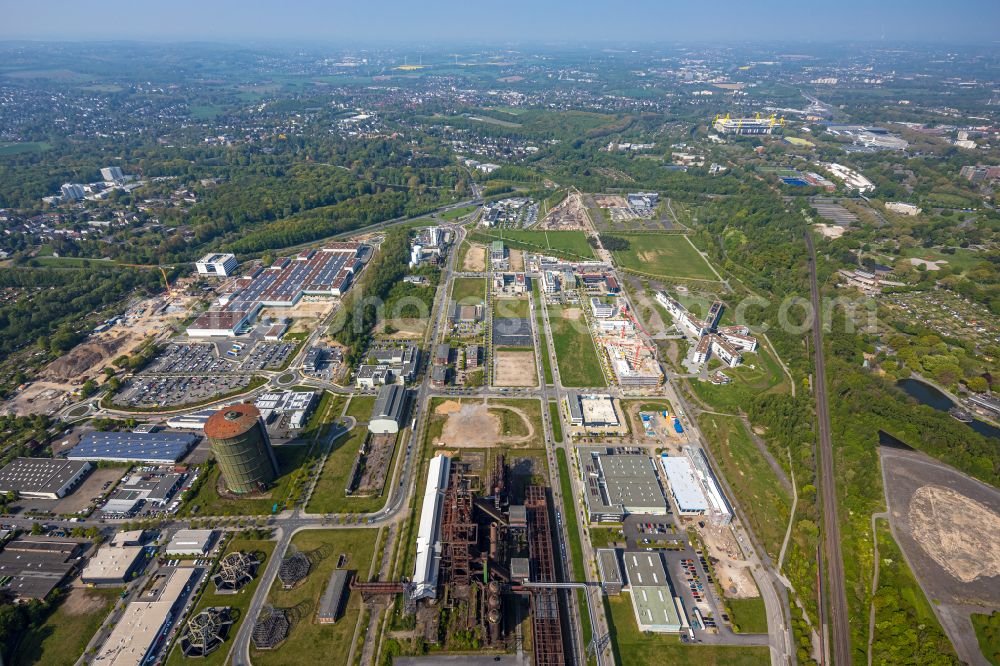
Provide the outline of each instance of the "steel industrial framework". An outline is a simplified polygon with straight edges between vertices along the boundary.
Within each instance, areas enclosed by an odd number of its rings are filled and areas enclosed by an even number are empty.
[[[229,629],[233,622],[229,607],[212,607],[202,611],[187,621],[180,643],[181,649],[185,657],[204,657],[218,649],[224,642]]]
[[[566,663],[560,618],[558,594],[554,589],[532,589],[531,604],[535,666],[561,666]],[[550,583],[556,582],[556,570],[551,533],[548,516],[548,500],[545,486],[528,486],[526,490],[525,505],[527,516],[529,550],[533,566],[531,580],[535,582]]]
[[[303,552],[296,552],[282,560],[277,575],[285,588],[289,588],[293,587],[305,579],[309,573],[311,566],[309,559]]]
[[[268,608],[255,625],[252,635],[252,640],[256,649],[273,649],[286,639],[290,628],[290,623],[284,609]]]
[[[365,603],[370,603],[378,598],[393,595],[408,593],[412,585],[406,582],[384,581],[360,582],[355,579],[349,584],[350,590],[360,592]]]
[[[467,586],[471,583],[472,571],[473,550],[478,541],[478,526],[473,519],[473,497],[469,488],[468,479],[461,473],[455,473],[450,476],[442,508],[441,533],[442,550],[440,568],[440,574],[443,580],[454,586]]]

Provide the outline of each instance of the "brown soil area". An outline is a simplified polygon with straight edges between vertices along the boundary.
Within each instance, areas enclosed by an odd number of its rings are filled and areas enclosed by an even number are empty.
[[[570,194],[548,212],[536,228],[542,230],[590,230],[590,220],[582,201],[580,194],[574,192]]]
[[[500,417],[490,413],[487,403],[483,402],[461,404],[457,411],[451,406],[458,403],[450,402],[439,406],[435,412],[449,414],[448,418],[444,425],[438,445],[459,448],[476,448],[489,447],[499,444],[516,444],[531,441],[534,436],[534,427],[528,417],[519,409],[504,405],[502,408],[518,414],[525,422],[529,434],[522,436],[504,436],[500,434]],[[448,411],[440,411],[447,406]]]
[[[1000,516],[988,507],[949,488],[933,485],[925,485],[916,490],[910,502],[908,519],[915,540],[933,560],[955,578],[964,582],[971,582],[981,577],[988,578],[1000,575],[1000,542],[996,537],[1000,532]]]
[[[105,601],[101,596],[94,594],[89,590],[84,588],[72,588],[69,594],[62,604],[61,609],[65,614],[71,616],[88,615],[99,611],[104,607]]]
[[[624,208],[628,207],[628,203],[625,198],[619,195],[602,195],[594,195],[594,202],[601,208]]]
[[[511,249],[509,253],[510,266],[512,271],[524,271],[524,258],[523,251]]]
[[[471,272],[480,272],[485,270],[486,250],[484,246],[473,244],[463,259],[462,271]]]
[[[565,308],[561,313],[562,318],[570,320],[579,320],[582,316],[582,310],[579,308]]]
[[[501,351],[495,353],[494,374],[494,385],[499,386],[508,386],[529,387],[537,385],[537,374],[534,353],[529,351],[523,352]]]

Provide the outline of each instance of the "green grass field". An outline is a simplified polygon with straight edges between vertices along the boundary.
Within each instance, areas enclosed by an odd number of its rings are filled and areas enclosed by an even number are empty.
[[[612,234],[630,241],[629,250],[612,252],[617,265],[625,269],[652,276],[712,280],[719,280],[705,259],[694,249],[685,236],[677,234]]]
[[[947,262],[943,265],[959,272],[964,272],[985,261],[984,255],[974,250],[959,248],[952,254],[946,254],[934,248],[912,247],[902,249],[901,256],[907,258],[916,258],[932,262],[938,261]]]
[[[736,417],[729,417],[705,413],[699,419],[699,424],[726,479],[759,539],[773,559],[777,557],[788,524],[791,502],[789,494],[779,483],[771,467],[753,442],[743,423]]]
[[[46,142],[0,142],[0,156],[13,155],[23,153],[38,152],[42,152],[51,148],[50,144]]]
[[[579,540],[579,530],[576,510],[572,500],[573,496],[571,482],[570,471],[565,451],[557,448],[556,452],[559,469],[560,485],[563,501],[562,513],[569,539],[572,577],[574,581],[581,582],[586,579],[582,550]],[[588,645],[592,638],[592,628],[590,624],[590,616],[583,590],[576,590],[584,643]]]
[[[306,460],[310,447],[306,442],[300,445],[285,445],[273,448],[282,474],[265,498],[248,498],[232,499],[220,497],[216,489],[220,473],[219,466],[213,466],[208,476],[200,487],[197,495],[185,505],[185,509],[191,516],[229,516],[270,514],[275,503],[279,505],[278,510],[285,508],[296,472]],[[198,506],[197,512],[193,511]]]
[[[503,240],[508,248],[540,252],[571,259],[594,259],[593,249],[590,247],[585,231],[535,231],[500,229],[477,230],[470,236],[470,240],[488,245],[495,240]]]
[[[446,211],[440,215],[445,220],[453,220],[473,212],[479,207],[475,205],[472,205],[464,207],[458,208]]]
[[[87,644],[118,600],[121,587],[102,589],[74,588],[41,625],[32,628],[21,638],[15,653],[8,656],[8,664],[73,664],[83,653]]]
[[[684,664],[694,666],[766,666],[770,664],[769,649],[764,646],[747,647],[743,646],[690,645],[682,643],[678,635],[645,633],[640,632],[636,623],[631,602],[627,593],[606,597],[606,607],[608,611],[609,630],[617,655],[616,662],[633,666],[659,666],[663,664]]]
[[[561,442],[563,438],[561,423],[559,416],[559,403],[556,401],[549,401],[549,409],[550,419],[552,424],[553,436],[556,442]]]
[[[989,615],[976,613],[971,616],[972,622],[980,648],[985,658],[994,666],[1000,666],[1000,611],[995,611]]]
[[[581,313],[578,319],[571,319],[571,310],[579,311],[579,308],[568,308],[558,306],[549,308],[550,325],[562,384],[569,387],[602,387],[607,385],[594,343]]]
[[[533,286],[532,297],[535,307],[536,316],[535,325],[539,335],[539,348],[537,352],[541,355],[545,384],[553,384],[553,374],[551,365],[552,361],[549,352],[547,335],[544,327],[542,310],[539,304],[538,289],[537,285],[533,280]]]
[[[517,446],[522,447],[541,447],[545,443],[542,428],[541,403],[538,399],[524,398],[509,398],[507,399],[493,399],[488,402],[489,409],[507,413],[505,415],[501,414],[501,432],[514,436],[522,436],[528,433],[524,419],[518,414],[501,408],[507,406],[516,408],[525,414],[531,427],[534,431],[534,436],[527,442]],[[504,432],[504,424],[508,426],[509,432]]]
[[[376,396],[366,395],[353,395],[344,415],[353,417],[360,423],[366,423],[370,420],[372,411],[374,407]]]
[[[747,353],[743,355],[744,363],[734,368],[723,367],[723,372],[733,380],[729,385],[717,385],[693,379],[690,384],[695,395],[710,406],[720,411],[735,413],[748,403],[751,396],[769,392],[784,393],[788,391],[788,379],[770,351],[762,345],[756,353]]]
[[[383,507],[388,497],[385,493],[376,497],[348,497],[345,493],[345,488],[357,454],[367,435],[367,426],[358,425],[352,430],[335,441],[317,482],[307,507],[309,512],[320,513],[360,513],[376,511]],[[390,472],[386,479],[386,486],[391,482],[391,467],[395,464],[398,442],[390,462]]]
[[[730,618],[740,633],[768,633],[768,627],[765,606],[762,598],[758,596],[744,599],[726,599],[725,604],[729,608]]]
[[[472,305],[485,302],[486,279],[482,278],[454,278],[452,285],[452,299],[463,304]]]
[[[226,662],[232,638],[236,635],[245,613],[258,586],[268,558],[272,555],[276,544],[272,541],[237,539],[231,540],[226,549],[226,553],[238,551],[262,553],[265,559],[258,568],[257,577],[236,594],[215,594],[215,586],[210,582],[206,585],[192,615],[206,608],[216,606],[228,606],[236,609],[239,617],[230,629],[228,641],[207,657],[187,660],[176,646],[171,650],[166,666],[177,666],[196,663],[200,666],[220,665]]]
[[[286,666],[314,658],[325,664],[346,664],[361,607],[360,593],[350,593],[343,606],[343,616],[333,625],[320,625],[314,620],[322,594],[341,554],[348,556],[345,568],[356,572],[358,580],[367,581],[377,539],[377,530],[347,529],[341,530],[311,530],[298,533],[291,544],[306,554],[325,554],[313,567],[305,581],[291,590],[281,589],[279,584],[271,587],[267,602],[277,608],[296,608],[300,617],[293,625],[285,642],[275,650],[261,651],[251,648],[251,657],[254,664],[261,666]]]
[[[522,298],[496,298],[493,302],[494,311],[492,315],[496,318],[530,318],[530,303],[528,299]]]

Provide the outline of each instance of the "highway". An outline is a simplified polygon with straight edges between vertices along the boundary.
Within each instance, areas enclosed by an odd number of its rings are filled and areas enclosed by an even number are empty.
[[[815,376],[813,384],[816,398],[820,495],[822,508],[824,541],[828,580],[820,600],[821,608],[828,608],[830,619],[830,647],[835,665],[850,665],[852,655],[851,638],[837,505],[837,498],[830,419],[826,387],[825,366],[820,299],[814,243],[810,231],[805,231],[805,238],[809,253],[810,285],[813,316],[812,327],[812,341],[814,353]]]

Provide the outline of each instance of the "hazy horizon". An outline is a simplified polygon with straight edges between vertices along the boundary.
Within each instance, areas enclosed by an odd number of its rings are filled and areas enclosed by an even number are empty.
[[[671,3],[633,0],[612,6],[592,0],[546,4],[512,0],[502,8],[442,0],[431,6],[391,0],[370,4],[300,0],[291,7],[266,2],[226,0],[210,3],[178,0],[168,5],[145,7],[121,0],[108,0],[96,5],[61,1],[6,4],[0,36],[1,41],[98,41],[254,43],[371,44],[511,43],[564,45],[587,43],[692,43],[712,41],[814,43],[861,42],[929,42],[947,44],[1000,44],[1000,3],[983,0],[955,0],[946,6],[927,0],[891,0],[874,5],[860,0],[847,0],[812,11],[807,5],[761,0],[751,4],[721,0],[710,4],[687,2]]]

